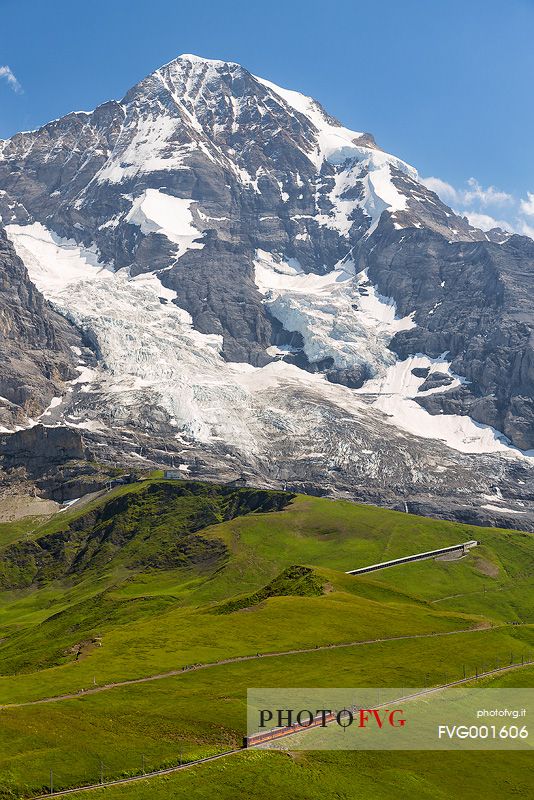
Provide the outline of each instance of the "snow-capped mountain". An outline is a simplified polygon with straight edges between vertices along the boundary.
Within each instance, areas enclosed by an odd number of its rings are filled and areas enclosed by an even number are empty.
[[[81,427],[103,442],[119,443],[144,434],[145,452],[157,461],[156,448],[179,452],[184,470],[203,463],[219,473],[244,469],[265,481],[324,487],[391,503],[409,498],[431,508],[465,506],[479,493],[492,497],[496,485],[525,498],[532,468],[534,443],[534,361],[531,301],[534,278],[534,242],[528,238],[474,229],[420,182],[415,168],[378,148],[371,134],[347,130],[312,99],[254,76],[239,65],[185,55],[164,66],[132,88],[121,102],[110,101],[91,113],[78,112],[0,143],[0,213],[8,234],[33,281],[55,310],[84,334],[84,345],[76,347],[78,377],[67,379],[57,397],[42,402],[43,421]],[[508,506],[508,514],[529,515],[529,509]]]

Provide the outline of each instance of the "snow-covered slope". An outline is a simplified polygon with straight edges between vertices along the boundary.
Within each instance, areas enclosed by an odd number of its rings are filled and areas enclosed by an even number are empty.
[[[335,186],[329,194],[329,198],[335,210],[331,224],[344,234],[349,233],[351,215],[358,206],[372,222],[368,234],[374,230],[383,211],[395,212],[407,209],[407,197],[396,187],[392,177],[395,171],[404,173],[414,180],[418,180],[417,170],[405,162],[377,148],[369,134],[353,131],[344,127],[328,115],[314,99],[291,90],[284,89],[259,77],[259,82],[285,101],[287,105],[307,118],[315,130],[315,141],[313,150],[309,155],[319,174],[325,161],[336,168]],[[356,201],[343,198],[361,182],[363,190],[361,198]],[[328,216],[323,222],[328,225]]]
[[[133,202],[131,208],[124,220],[131,224],[138,225],[144,234],[161,234],[178,246],[175,255],[177,259],[189,249],[202,249],[203,244],[198,241],[202,234],[194,225],[190,208],[192,201],[186,199],[178,198],[155,189],[147,189],[137,198]]]

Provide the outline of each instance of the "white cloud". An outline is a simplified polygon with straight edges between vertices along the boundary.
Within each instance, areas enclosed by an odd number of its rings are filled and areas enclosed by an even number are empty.
[[[534,239],[534,226],[529,224],[528,222],[520,218],[517,232],[525,236],[529,236],[530,238]]]
[[[9,66],[4,65],[0,67],[0,78],[4,78],[7,82],[10,87],[17,93],[22,93],[22,87],[20,83],[14,74]]]
[[[467,183],[470,188],[462,192],[463,200],[465,204],[470,205],[477,201],[482,206],[495,205],[501,205],[513,202],[513,196],[505,192],[497,189],[490,185],[486,190],[480,185],[476,178],[472,177],[468,179]]]
[[[487,214],[473,211],[474,210],[463,210],[460,214],[466,217],[471,225],[485,231],[494,228],[501,228],[507,231],[513,232],[514,226],[510,223],[504,220],[497,219]]]
[[[506,192],[498,189],[491,185],[485,189],[476,178],[472,177],[467,180],[467,188],[458,189],[445,181],[432,175],[431,177],[421,179],[423,184],[439,195],[441,199],[448,203],[460,205],[473,206],[481,206],[486,207],[492,205],[499,205],[510,204],[514,202],[513,196]],[[533,197],[533,214],[534,212],[534,195]]]
[[[522,199],[520,202],[520,209],[522,213],[528,216],[534,216],[534,193],[527,192],[527,199]]]
[[[485,189],[474,176],[468,179],[464,188],[457,188],[438,177],[432,176],[427,178],[422,178],[421,182],[428,188],[433,191],[458,214],[466,217],[471,225],[483,230],[489,230],[496,227],[511,232],[534,238],[534,192],[527,192],[527,198],[520,199],[491,185]],[[488,214],[487,209],[492,206],[496,207],[498,215]]]
[[[421,178],[421,182],[428,188],[436,193],[444,202],[454,203],[458,201],[458,192],[452,185],[439,178],[431,176],[427,178]]]

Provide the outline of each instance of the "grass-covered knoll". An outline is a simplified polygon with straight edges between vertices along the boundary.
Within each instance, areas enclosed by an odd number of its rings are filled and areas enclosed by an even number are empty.
[[[534,606],[534,536],[529,533],[482,528],[436,520],[340,501],[330,501],[319,498],[297,497],[282,513],[274,515],[267,521],[262,517],[233,521],[211,528],[208,535],[223,538],[232,555],[216,585],[205,585],[210,591],[227,590],[232,583],[256,589],[258,572],[273,578],[283,566],[300,563],[342,571],[413,553],[459,543],[471,539],[478,539],[482,544],[461,560],[420,562],[391,568],[366,576],[349,578],[352,591],[365,591],[364,586],[387,587],[429,602],[445,603],[445,607],[483,615],[494,608],[499,619],[524,621],[531,619]],[[518,593],[512,614],[505,597],[510,589]],[[493,594],[491,603],[484,600],[487,593]]]
[[[283,493],[243,489],[239,490],[196,482],[149,482],[138,485],[68,519],[58,518],[40,530],[37,537],[19,539],[0,550],[0,586],[7,589],[22,588],[35,584],[42,585],[53,580],[81,574],[89,569],[96,570],[120,564],[133,569],[151,567],[166,569],[190,565],[210,566],[224,557],[226,551],[221,541],[191,535],[211,525],[251,512],[277,510],[288,503],[291,496]]]
[[[250,608],[270,598],[286,596],[292,596],[311,597],[320,596],[324,593],[325,581],[317,570],[297,565],[293,565],[283,570],[281,574],[271,581],[264,587],[253,594],[232,600],[217,607],[216,612],[225,614],[246,608]]]
[[[28,677],[0,678],[0,702],[19,696],[40,697],[44,694],[71,691],[88,684],[96,674],[99,682],[134,678],[160,671],[176,669],[188,664],[271,651],[400,635],[466,629],[480,624],[480,619],[432,608],[426,603],[408,602],[389,591],[383,601],[348,592],[336,584],[337,572],[324,570],[320,573],[333,589],[324,594],[302,595],[273,595],[271,586],[266,592],[271,595],[253,606],[247,598],[243,607],[241,597],[230,608],[233,613],[218,613],[220,605],[191,606],[168,594],[125,597],[110,590],[69,606],[35,626],[28,626],[12,632],[0,645],[0,664],[5,676],[26,671]],[[97,637],[102,645],[88,650],[85,645]],[[82,659],[75,656],[80,643],[83,647]],[[32,676],[40,669],[38,683]],[[280,583],[289,588],[282,575]]]

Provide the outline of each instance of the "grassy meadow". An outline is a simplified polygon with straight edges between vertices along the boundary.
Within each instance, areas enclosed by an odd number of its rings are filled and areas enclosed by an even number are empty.
[[[239,746],[246,727],[246,689],[253,686],[432,686],[534,655],[534,537],[528,533],[483,528],[423,518],[363,505],[273,492],[164,481],[157,477],[119,488],[80,510],[61,512],[49,520],[0,525],[0,798],[26,798],[46,790],[52,768],[56,790],[99,780],[101,767],[107,780],[176,764]],[[126,800],[210,797],[215,788],[221,798],[286,796],[348,798],[393,797],[403,790],[415,798],[481,797],[522,796],[532,778],[527,753],[440,753],[438,760],[419,753],[271,753],[248,752],[162,778],[99,791],[91,796]],[[460,560],[418,562],[362,576],[347,576],[344,571],[383,560],[474,539],[481,544]],[[533,686],[533,668],[525,668],[480,681],[480,685]],[[108,684],[149,678],[154,680],[106,688]],[[39,703],[68,693],[75,697]]]

